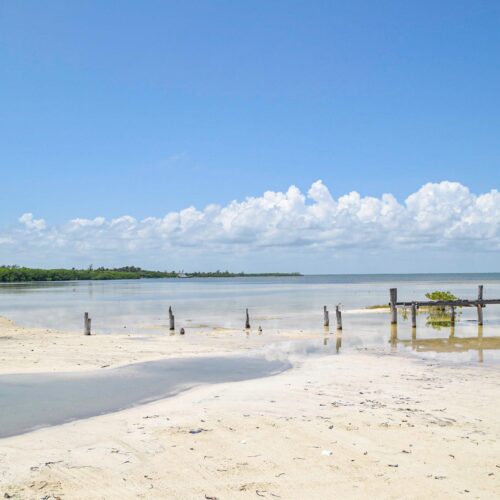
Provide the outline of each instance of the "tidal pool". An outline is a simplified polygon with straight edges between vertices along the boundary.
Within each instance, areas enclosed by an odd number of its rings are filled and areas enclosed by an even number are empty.
[[[274,360],[269,361],[261,357],[212,357],[173,359],[140,363],[109,370],[76,373],[1,375],[0,380],[0,438],[21,434],[38,428],[61,424],[75,420],[104,414],[172,396],[199,385],[226,382],[233,382],[275,375],[291,367],[287,361]]]

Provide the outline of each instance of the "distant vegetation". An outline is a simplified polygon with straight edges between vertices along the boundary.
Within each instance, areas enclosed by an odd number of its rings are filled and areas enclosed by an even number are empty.
[[[188,277],[199,277],[203,278],[208,277],[277,277],[298,276],[302,276],[301,273],[296,272],[290,273],[246,273],[242,272],[238,273],[234,273],[227,271],[217,271],[213,272],[195,272],[187,274]]]
[[[0,266],[0,282],[52,281],[91,280],[131,279],[177,277],[177,272],[167,272],[149,271],[136,267],[132,266],[110,269],[102,267],[95,269],[91,267],[87,269],[36,269],[24,267],[12,266]]]
[[[300,276],[300,273],[267,273],[257,274],[231,273],[227,271],[218,271],[209,273],[199,272],[187,274],[181,273],[174,271],[150,271],[141,269],[140,267],[130,266],[112,269],[101,267],[95,269],[91,266],[87,269],[38,269],[15,266],[0,266],[0,282],[56,281],[91,280],[113,280],[126,279],[159,278],[196,277],[233,277],[256,276]]]

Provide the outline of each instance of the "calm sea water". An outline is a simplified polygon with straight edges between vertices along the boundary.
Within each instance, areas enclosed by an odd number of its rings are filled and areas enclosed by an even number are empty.
[[[284,330],[315,332],[320,336],[325,335],[322,324],[322,306],[328,305],[333,326],[335,304],[341,304],[344,325],[339,350],[376,346],[421,356],[467,361],[496,362],[500,360],[500,306],[488,306],[484,311],[484,328],[478,329],[475,310],[463,308],[453,331],[447,326],[428,325],[426,315],[419,314],[417,339],[413,339],[408,319],[400,318],[397,333],[391,332],[388,315],[378,312],[359,314],[359,310],[371,305],[386,304],[389,300],[389,287],[397,287],[399,300],[424,300],[426,291],[447,290],[462,298],[477,298],[477,284],[484,284],[484,298],[500,298],[500,273],[488,274],[327,275],[267,278],[170,279],[91,282],[31,283],[0,285],[0,315],[7,316],[22,325],[60,329],[81,333],[83,326],[83,312],[88,311],[92,317],[93,331],[99,335],[128,332],[147,335],[164,334],[168,331],[168,307],[172,306],[176,319],[176,327],[185,327],[188,333],[195,333],[201,329],[220,328],[243,329],[245,309],[249,308],[252,328],[261,327],[271,340],[279,339],[279,333]],[[338,343],[331,334],[325,341]]]

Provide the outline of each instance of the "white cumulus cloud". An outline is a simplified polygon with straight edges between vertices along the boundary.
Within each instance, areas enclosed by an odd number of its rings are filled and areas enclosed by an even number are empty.
[[[38,231],[45,229],[46,225],[45,221],[42,219],[35,219],[32,213],[25,213],[19,218],[19,222],[24,225],[27,230],[31,230]]]
[[[160,216],[153,216],[140,220],[128,215],[109,220],[104,217],[73,219],[59,225],[49,225],[42,219],[37,219],[29,212],[19,218],[20,226],[0,234],[0,247],[55,250],[67,254],[75,254],[92,257],[103,253],[138,256],[143,252],[160,256],[172,251],[235,252],[256,252],[271,248],[321,250],[332,251],[349,248],[377,250],[398,249],[441,249],[463,247],[491,252],[500,250],[500,193],[496,190],[476,195],[465,186],[456,182],[428,183],[400,202],[390,193],[379,197],[363,196],[356,192],[351,192],[335,199],[322,181],[318,179],[305,194],[293,185],[285,192],[268,191],[257,197],[249,197],[241,201],[233,201],[225,206],[209,205],[201,209],[192,206]]]

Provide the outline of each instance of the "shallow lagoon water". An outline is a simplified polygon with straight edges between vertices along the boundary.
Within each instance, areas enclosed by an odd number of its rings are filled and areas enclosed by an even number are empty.
[[[381,348],[395,352],[413,353],[423,357],[455,361],[495,363],[500,361],[500,306],[489,306],[484,309],[484,328],[479,332],[475,309],[463,308],[454,329],[427,324],[426,314],[418,314],[417,339],[413,339],[409,320],[400,317],[397,334],[391,330],[387,313],[354,311],[378,304],[386,304],[389,299],[389,287],[398,287],[398,300],[424,300],[426,291],[447,290],[462,298],[476,298],[478,284],[484,284],[484,298],[500,298],[500,274],[492,274],[371,275],[333,275],[293,277],[135,280],[100,282],[30,283],[0,285],[0,313],[23,325],[81,332],[84,311],[90,312],[94,332],[98,334],[127,333],[150,335],[168,333],[168,305],[173,307],[177,328],[184,327],[189,335],[214,328],[243,329],[245,308],[249,308],[252,327],[261,326],[270,342],[280,341],[280,332],[291,331],[323,334],[322,307],[327,304],[334,326],[334,306],[341,303],[343,312],[342,352],[355,348]]]
[[[389,313],[364,309],[371,305],[388,303],[389,287],[397,286],[399,300],[423,300],[427,291],[448,290],[462,298],[475,298],[478,284],[484,284],[484,298],[500,298],[500,275],[430,275],[425,277],[412,275],[383,275],[379,276],[315,276],[281,278],[208,279],[46,283],[0,285],[0,313],[24,326],[51,328],[82,335],[83,311],[90,311],[95,334],[133,333],[138,342],[145,342],[154,335],[168,335],[168,305],[174,309],[177,328],[184,327],[191,339],[201,342],[207,341],[206,337],[195,333],[215,328],[232,329],[232,335],[257,336],[257,327],[262,326],[263,351],[274,361],[261,357],[211,357],[147,362],[99,372],[0,376],[0,437],[22,433],[36,428],[103,414],[171,396],[201,384],[236,381],[273,375],[290,367],[289,359],[311,353],[338,355],[357,349],[372,349],[444,363],[500,364],[500,306],[489,306],[484,309],[484,327],[478,327],[475,309],[462,308],[453,329],[447,324],[430,324],[426,312],[418,313],[416,332],[411,327],[409,318],[400,312],[397,327],[390,326]],[[283,331],[312,334],[316,339],[283,343]],[[343,306],[343,331],[335,331],[334,308],[339,303]],[[326,330],[323,326],[323,305],[329,306],[332,327]],[[244,332],[244,310],[249,307],[252,329]]]
[[[24,433],[34,429],[63,423],[116,411],[140,404],[169,397],[199,385],[223,382],[233,382],[274,375],[292,366],[287,361],[267,360],[261,357],[205,357],[200,358],[173,359],[140,363],[105,371],[97,371],[76,373],[4,375],[0,377],[0,438]]]

